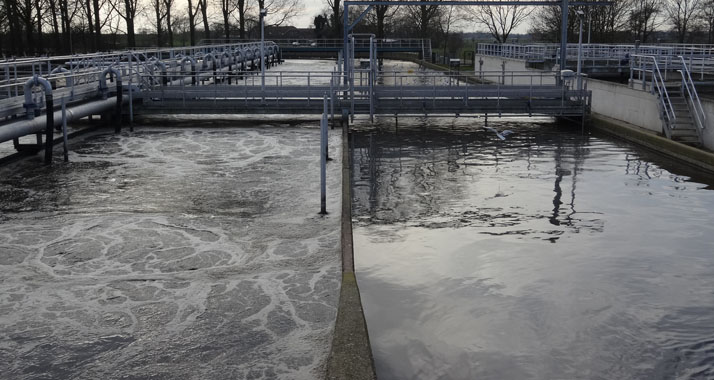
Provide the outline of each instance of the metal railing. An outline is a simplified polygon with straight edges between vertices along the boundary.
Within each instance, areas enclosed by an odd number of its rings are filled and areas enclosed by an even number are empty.
[[[684,58],[680,56],[680,58],[683,62],[682,69],[679,71],[682,77],[683,96],[685,93],[688,100],[690,110],[693,111],[696,126],[700,141],[702,140],[702,136],[703,130],[706,126],[706,115],[704,111],[694,83],[688,70],[686,64],[684,64]]]
[[[714,76],[714,45],[694,44],[668,44],[646,45],[624,44],[583,44],[581,58],[584,64],[594,66],[628,67],[630,58],[634,55],[654,56],[666,80],[669,71],[673,72],[685,65],[690,73],[698,75],[702,81],[708,75]],[[560,53],[559,45],[555,44],[492,44],[478,43],[477,48],[477,54],[530,61],[532,62],[559,61]],[[567,57],[570,61],[577,60],[578,44],[568,44]],[[685,60],[679,60],[680,55]]]
[[[670,130],[676,128],[676,116],[672,102],[666,87],[665,79],[660,70],[658,62],[655,56],[641,55],[633,55],[630,64],[631,75],[630,80],[631,87],[636,83],[641,82],[643,90],[648,91],[647,80],[649,76],[650,81],[649,92],[657,94],[659,100],[658,104],[665,129],[668,138],[671,137]]]
[[[282,47],[311,47],[332,48],[341,49],[343,46],[343,39],[316,39],[294,38],[292,39],[271,39],[271,41]],[[375,39],[378,49],[394,48],[413,49],[420,49],[427,44],[431,46],[431,40],[427,39],[405,38],[385,38],[383,39]],[[227,42],[253,43],[260,42],[255,40],[237,39],[204,39],[199,42],[204,45],[223,44]],[[369,38],[357,38],[355,42],[355,46],[361,48],[363,47],[368,48],[370,43]]]

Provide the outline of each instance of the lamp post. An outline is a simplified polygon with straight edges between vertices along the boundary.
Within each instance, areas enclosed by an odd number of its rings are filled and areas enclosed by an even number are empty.
[[[267,14],[267,9],[261,9],[260,12],[261,36],[260,54],[261,54],[260,60],[261,64],[261,89],[264,93],[265,89],[265,64],[264,59],[265,61],[264,46],[264,19]]]
[[[590,45],[591,41],[591,28],[592,18],[591,11],[588,7],[588,33],[587,44]]]
[[[581,9],[576,12],[579,20],[579,38],[578,45],[577,68],[577,88],[579,91],[582,90],[582,66],[581,62],[582,58],[582,41],[583,23],[583,19],[584,13]]]

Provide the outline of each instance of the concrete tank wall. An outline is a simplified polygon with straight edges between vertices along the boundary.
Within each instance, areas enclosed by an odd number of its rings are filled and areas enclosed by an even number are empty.
[[[656,96],[648,92],[643,91],[630,88],[626,85],[599,80],[588,79],[587,84],[587,88],[592,91],[592,103],[591,105],[593,114],[601,114],[610,118],[626,122],[657,133],[662,132],[662,122],[659,117],[659,113]]]
[[[704,146],[710,150],[714,150],[714,100],[706,99],[702,99],[702,104],[706,117],[705,128],[703,131],[703,136]]]

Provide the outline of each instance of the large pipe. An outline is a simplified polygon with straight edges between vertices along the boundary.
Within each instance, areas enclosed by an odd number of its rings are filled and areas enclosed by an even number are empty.
[[[57,67],[51,71],[51,75],[61,73],[68,74],[72,73],[67,69],[61,66]],[[65,87],[73,87],[73,77],[65,75]]]
[[[197,82],[196,75],[196,66],[197,64],[195,59],[189,56],[186,56],[181,59],[180,64],[180,73],[183,74],[183,69],[187,60],[191,63],[191,73],[190,73],[192,80],[192,85],[196,86]]]
[[[50,115],[49,120],[43,115],[27,120],[21,120],[0,126],[0,143],[24,136],[41,132],[43,128],[52,123],[52,128],[61,125],[62,121],[62,111],[60,110],[46,114]],[[66,108],[66,116],[68,122],[77,120],[90,115],[99,114],[106,112],[116,105],[115,99],[103,99],[74,106],[70,108]],[[128,101],[128,97],[123,96],[122,102]]]
[[[100,83],[99,88],[101,93],[104,98],[106,98],[108,91],[106,80],[107,75],[113,75],[115,78],[117,95],[116,99],[115,120],[115,133],[119,133],[121,130],[121,114],[123,99],[123,92],[121,76],[120,72],[116,69],[110,66],[109,66],[100,74],[99,81]]]
[[[46,108],[47,112],[45,123],[46,144],[45,151],[45,164],[51,164],[52,160],[52,149],[54,129],[54,114],[52,111],[54,108],[53,104],[52,87],[50,83],[45,79],[36,75],[27,81],[24,85],[25,107],[31,120],[34,120],[34,109],[36,106],[32,98],[32,89],[36,86],[42,86],[45,91]]]
[[[25,102],[23,106],[26,110],[27,115],[29,119],[34,118],[36,105],[32,97],[32,89],[36,86],[42,86],[45,91],[45,95],[51,97],[52,93],[52,87],[50,83],[45,79],[36,75],[28,80],[24,85],[24,94]]]

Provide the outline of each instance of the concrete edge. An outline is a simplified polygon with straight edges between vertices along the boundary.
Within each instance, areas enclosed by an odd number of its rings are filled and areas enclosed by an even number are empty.
[[[601,114],[591,113],[591,119],[596,122],[590,124],[590,128],[595,131],[601,132],[634,143],[683,162],[695,167],[709,172],[714,174],[714,154],[704,150],[693,147],[671,140],[622,121],[611,118]]]
[[[369,337],[354,269],[354,257],[351,216],[350,167],[348,126],[344,126],[342,133],[342,154],[343,158],[342,177],[341,251],[342,255],[342,276],[339,302],[332,344],[327,364],[326,379],[347,379],[372,380],[376,379],[376,372]]]

